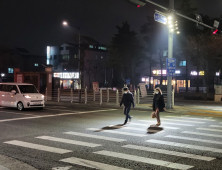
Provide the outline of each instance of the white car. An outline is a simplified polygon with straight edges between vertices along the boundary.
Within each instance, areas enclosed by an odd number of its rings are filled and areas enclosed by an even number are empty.
[[[41,108],[45,107],[44,95],[40,94],[36,88],[33,84],[21,83],[0,83],[0,105],[3,106],[10,107],[14,107],[21,111],[22,110],[25,108],[38,108],[43,109]]]

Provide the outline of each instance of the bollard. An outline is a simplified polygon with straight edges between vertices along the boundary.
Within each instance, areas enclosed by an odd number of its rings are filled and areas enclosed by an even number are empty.
[[[100,105],[102,105],[102,89],[100,89]]]
[[[134,94],[134,102],[136,106],[137,103],[137,94],[135,89]]]
[[[96,101],[96,94],[94,89],[93,92],[93,101]]]
[[[119,103],[119,93],[117,89],[116,94],[116,104],[118,107]]]
[[[140,102],[140,92],[138,88],[137,95],[138,98],[137,99],[137,104],[141,103]]]
[[[174,105],[174,89],[172,89],[172,108]]]
[[[47,101],[47,89],[46,87],[45,96],[45,101]]]
[[[60,88],[58,88],[58,98],[57,99],[59,103],[60,100]]]
[[[109,102],[109,89],[107,87],[107,102]]]
[[[73,89],[71,87],[71,104],[73,101]]]
[[[86,85],[85,92],[85,104],[87,104],[87,87]]]

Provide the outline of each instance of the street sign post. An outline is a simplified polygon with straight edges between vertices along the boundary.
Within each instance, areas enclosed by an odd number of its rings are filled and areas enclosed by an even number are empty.
[[[161,23],[166,25],[167,24],[167,20],[166,16],[163,15],[159,13],[155,12],[154,15],[154,20]]]
[[[174,76],[175,75],[176,63],[176,59],[174,58],[167,58],[166,60],[166,64],[167,76]]]

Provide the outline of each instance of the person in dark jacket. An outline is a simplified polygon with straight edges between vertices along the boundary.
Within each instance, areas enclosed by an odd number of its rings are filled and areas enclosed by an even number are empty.
[[[120,108],[123,103],[124,105],[124,114],[126,115],[125,122],[122,124],[124,125],[128,122],[128,118],[131,122],[132,116],[129,115],[130,110],[131,108],[131,104],[133,105],[133,109],[135,107],[133,95],[130,91],[129,93],[128,87],[124,87],[124,93],[122,99],[120,103]]]
[[[160,126],[161,124],[159,113],[160,112],[165,110],[165,104],[163,95],[161,89],[158,87],[157,87],[154,92],[155,92],[153,99],[153,106],[154,116],[153,118],[157,117],[155,118],[157,118],[157,122],[156,126]]]

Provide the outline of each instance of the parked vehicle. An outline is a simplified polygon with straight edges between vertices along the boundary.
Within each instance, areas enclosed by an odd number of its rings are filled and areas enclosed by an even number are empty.
[[[36,88],[33,84],[21,83],[0,83],[0,105],[3,106],[10,107],[14,107],[21,111],[22,110],[25,108],[38,108],[42,109],[45,107],[44,96],[45,95],[40,94]]]

